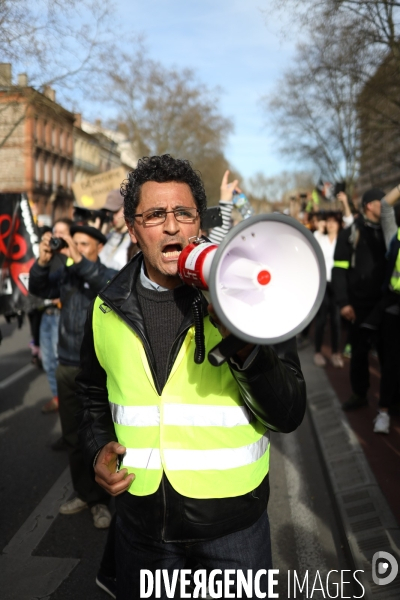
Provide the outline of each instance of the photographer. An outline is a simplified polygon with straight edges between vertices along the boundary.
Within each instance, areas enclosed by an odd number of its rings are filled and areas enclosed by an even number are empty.
[[[43,414],[46,414],[58,411],[58,394],[56,378],[56,370],[58,362],[58,356],[57,352],[60,310],[60,299],[44,299],[44,308],[40,324],[40,330],[39,341],[43,367],[46,373],[52,395],[51,399],[43,405],[41,410]],[[50,273],[54,273],[59,269],[64,267],[69,256],[68,245],[53,253],[50,263],[49,262]],[[55,241],[59,242],[63,241],[60,236],[70,234],[70,229],[72,221],[66,218],[57,220],[54,224],[52,231]],[[52,445],[53,450],[63,449],[64,443],[62,439],[54,443],[59,446]]]
[[[69,258],[64,266],[51,273],[50,263],[56,251],[51,248],[55,245],[50,232],[46,232],[42,237],[39,247],[39,257],[30,272],[30,292],[42,298],[60,298],[62,306],[60,316],[58,350],[59,363],[56,373],[59,403],[59,409],[63,438],[67,446],[72,480],[77,496],[71,500],[61,505],[60,510],[61,514],[74,514],[90,506],[95,526],[99,528],[109,527],[110,514],[104,502],[108,502],[108,495],[93,481],[89,472],[84,463],[78,441],[75,415],[81,408],[75,394],[76,389],[75,378],[79,370],[80,359],[79,355],[87,309],[98,293],[115,274],[115,270],[108,268],[101,263],[98,256],[106,240],[105,236],[96,228],[89,226],[81,226],[73,225],[71,229],[71,235],[63,234],[58,239],[63,239],[68,248]]]

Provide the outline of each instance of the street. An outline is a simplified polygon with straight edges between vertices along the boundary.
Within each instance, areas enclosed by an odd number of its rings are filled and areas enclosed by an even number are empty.
[[[0,599],[5,600],[28,600],[39,597],[54,600],[104,600],[107,596],[94,583],[107,533],[94,528],[89,510],[71,516],[58,515],[58,506],[72,494],[66,452],[54,452],[49,445],[61,435],[58,414],[43,415],[39,409],[51,397],[45,373],[30,363],[28,321],[18,331],[16,323],[6,324],[2,316],[0,322],[3,338],[0,348],[0,437],[2,462],[0,540],[3,553],[0,557]],[[279,570],[277,590],[280,598],[300,597],[325,598],[319,582],[311,595],[316,576],[325,582],[327,571],[336,570],[330,580],[340,582],[341,570],[355,570],[327,483],[327,477],[308,414],[296,433],[287,435],[272,433],[269,516],[271,524],[274,568]],[[293,593],[293,571],[302,582],[308,571],[308,591]],[[361,588],[355,583],[353,588],[345,583],[342,594],[361,596]],[[347,573],[344,581],[349,581],[352,574]],[[291,591],[286,590],[290,580]]]

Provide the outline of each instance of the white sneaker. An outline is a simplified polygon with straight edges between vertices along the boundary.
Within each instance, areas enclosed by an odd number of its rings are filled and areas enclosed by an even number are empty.
[[[101,529],[109,527],[111,520],[111,515],[106,505],[102,504],[98,504],[91,507],[91,512],[93,516],[93,522],[95,527]]]
[[[87,503],[77,497],[76,497],[64,503],[60,506],[59,511],[62,514],[68,515],[75,514],[80,512],[88,507]]]
[[[314,364],[319,367],[323,367],[326,366],[326,360],[322,354],[320,353],[316,353],[314,356]]]
[[[372,430],[376,433],[383,433],[388,434],[389,432],[390,421],[390,417],[388,413],[383,411],[380,411],[377,416],[374,420],[374,430]]]
[[[331,362],[334,367],[337,368],[343,368],[344,366],[343,360],[340,354],[336,353],[331,355]]]

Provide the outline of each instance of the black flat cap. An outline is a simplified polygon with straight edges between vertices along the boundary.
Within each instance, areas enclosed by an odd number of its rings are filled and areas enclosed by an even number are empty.
[[[87,235],[93,238],[98,241],[104,245],[107,241],[106,236],[101,233],[101,231],[94,227],[87,225],[72,225],[70,229],[71,237],[76,233],[82,233]]]
[[[377,200],[381,201],[384,196],[385,196],[385,192],[382,190],[378,188],[371,188],[364,193],[362,197],[361,203],[363,207],[370,202]]]

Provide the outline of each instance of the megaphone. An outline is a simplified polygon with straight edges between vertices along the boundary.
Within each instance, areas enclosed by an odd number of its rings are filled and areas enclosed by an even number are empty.
[[[200,288],[210,301],[220,321],[235,337],[247,343],[266,345],[276,344],[287,340],[303,330],[311,321],[317,312],[323,300],[326,284],[325,261],[320,247],[312,234],[296,220],[285,215],[274,213],[254,216],[243,221],[231,229],[219,246],[206,241],[196,240],[188,245],[181,253],[178,262],[178,272],[185,283]]]

